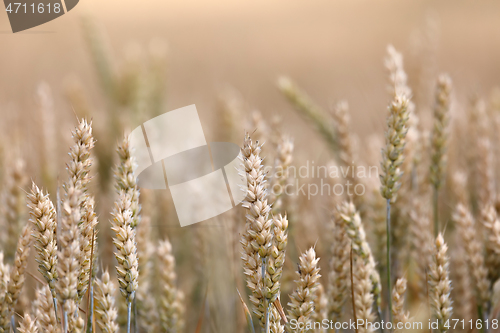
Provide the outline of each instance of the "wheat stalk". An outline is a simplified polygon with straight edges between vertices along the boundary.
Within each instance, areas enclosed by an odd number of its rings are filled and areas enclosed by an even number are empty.
[[[396,95],[393,101],[389,107],[389,115],[387,119],[386,144],[382,151],[382,159],[381,168],[382,174],[380,175],[381,183],[381,190],[382,196],[387,200],[387,226],[386,230],[387,238],[387,261],[386,265],[387,273],[387,289],[391,291],[391,253],[390,249],[391,239],[391,232],[390,213],[391,203],[396,201],[398,188],[401,186],[400,181],[402,174],[400,167],[403,162],[404,158],[403,152],[405,143],[405,139],[408,129],[407,125],[409,117],[408,105],[409,101],[404,95]],[[392,316],[392,301],[389,296],[389,308],[390,316]]]

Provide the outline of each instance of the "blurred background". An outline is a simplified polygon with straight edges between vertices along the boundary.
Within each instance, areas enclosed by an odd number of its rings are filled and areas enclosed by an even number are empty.
[[[0,134],[3,169],[9,169],[9,159],[21,157],[26,161],[27,175],[50,190],[53,199],[58,176],[65,177],[64,169],[76,117],[92,117],[95,128],[98,183],[94,183],[101,222],[107,227],[112,199],[111,166],[116,162],[115,145],[122,134],[158,114],[195,103],[208,141],[227,140],[241,145],[245,130],[253,131],[250,112],[257,109],[270,125],[278,115],[281,131],[291,135],[295,143],[294,161],[313,160],[327,162],[330,158],[328,147],[310,125],[297,114],[277,88],[276,82],[280,75],[288,75],[320,106],[328,110],[334,102],[343,99],[349,101],[352,130],[362,147],[371,134],[383,132],[389,95],[383,59],[389,43],[402,52],[419,117],[423,123],[431,123],[434,81],[439,72],[447,72],[454,80],[455,109],[467,109],[471,97],[479,94],[488,100],[493,97],[500,78],[500,1],[452,1],[280,0],[268,1],[192,0],[178,1],[82,0],[74,10],[53,21],[26,31],[12,34],[5,11],[0,14]],[[199,318],[206,281],[194,281],[190,265],[197,252],[216,256],[225,251],[222,246],[207,250],[196,227],[181,231],[173,211],[164,200],[156,199],[156,209],[151,213],[162,234],[172,239],[178,262],[181,288],[187,293],[188,315]],[[227,319],[236,317],[231,304],[239,306],[233,285],[208,288],[212,305],[204,309],[219,309],[220,315],[205,327],[221,333]],[[240,112],[233,120],[233,132],[228,134],[223,109],[234,101]],[[301,215],[314,219],[325,215],[316,211],[324,203],[319,203]],[[218,263],[210,266],[211,277],[217,277],[226,267]],[[319,238],[317,230],[307,235],[301,250]],[[188,239],[195,239],[193,248],[180,251],[180,245]],[[297,254],[292,248],[288,263],[293,271]],[[235,272],[231,283],[242,286]],[[220,301],[229,293],[233,303]],[[318,254],[329,248],[318,243]],[[189,332],[196,325],[188,322]],[[106,244],[100,250],[106,252]]]

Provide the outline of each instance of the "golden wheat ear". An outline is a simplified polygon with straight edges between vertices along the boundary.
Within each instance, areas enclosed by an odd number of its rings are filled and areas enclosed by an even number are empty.
[[[317,258],[314,248],[312,248],[301,254],[299,259],[298,270],[296,274],[298,278],[296,281],[296,289],[290,296],[290,301],[289,305],[287,331],[291,330],[290,324],[292,321],[303,323],[307,326],[310,321],[311,316],[314,310],[314,296],[319,285],[319,279],[321,276],[319,273],[320,269],[318,265],[320,258]]]
[[[449,330],[446,326],[448,320],[451,318],[453,309],[451,305],[452,303],[450,295],[451,291],[451,281],[449,277],[449,259],[447,255],[448,247],[443,238],[441,232],[436,239],[433,260],[429,270],[429,275],[430,297],[433,314],[439,321],[439,330],[441,333],[445,333]]]

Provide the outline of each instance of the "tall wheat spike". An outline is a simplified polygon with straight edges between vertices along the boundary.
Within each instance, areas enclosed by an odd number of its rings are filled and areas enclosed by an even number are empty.
[[[39,271],[47,282],[53,297],[55,300],[55,285],[57,278],[57,251],[56,218],[56,210],[48,194],[44,194],[42,190],[32,183],[32,188],[27,197],[29,212],[31,217],[30,221],[33,225],[33,236],[35,240],[35,247],[37,254],[36,259]]]
[[[159,315],[161,329],[167,332],[182,332],[184,327],[182,293],[176,286],[175,259],[172,253],[172,248],[171,243],[167,240],[159,242],[158,249],[158,270],[160,275],[161,287],[161,293],[159,299]]]
[[[450,296],[451,290],[451,282],[449,276],[449,259],[447,255],[448,246],[444,241],[442,234],[439,234],[435,242],[435,251],[433,257],[433,262],[430,267],[429,272],[430,298],[434,316],[439,320],[439,332],[444,333],[448,331],[447,322],[452,316],[452,304]]]
[[[394,324],[396,327],[395,332],[403,332],[404,325],[408,322],[409,318],[409,313],[405,312],[404,307],[404,297],[407,287],[407,282],[406,278],[399,278],[396,282],[393,289],[392,293],[393,311]],[[398,328],[398,325],[402,325],[402,328]]]
[[[350,245],[351,243],[346,231],[343,220],[337,210],[334,210],[332,219],[333,225],[333,230],[332,255],[330,263],[330,272],[328,278],[328,319],[332,320],[335,322],[339,321],[342,315],[342,311],[344,304],[348,298],[348,292],[350,284],[349,272],[350,262]]]
[[[253,311],[259,319],[260,324],[264,327],[269,323],[268,310],[270,304],[264,291],[264,276],[266,272],[266,262],[271,250],[272,240],[272,220],[268,218],[271,208],[267,200],[266,176],[263,169],[262,158],[260,157],[261,145],[259,142],[253,142],[248,134],[246,134],[242,150],[242,162],[244,169],[244,175],[247,181],[248,190],[243,206],[247,209],[245,229],[242,235],[241,242],[243,250],[242,257],[247,284],[252,293],[250,300],[253,306]]]
[[[1,235],[5,242],[4,254],[7,261],[11,263],[14,259],[17,240],[24,225],[24,214],[25,202],[23,189],[27,180],[25,172],[25,162],[21,159],[16,159],[13,163],[6,181],[7,192],[5,196],[5,220],[7,229],[5,235]]]
[[[296,289],[290,296],[289,308],[287,317],[289,324],[286,326],[287,332],[305,332],[305,328],[310,321],[310,318],[314,310],[314,296],[318,287],[320,277],[318,263],[320,258],[316,258],[315,249],[311,248],[302,254],[299,259],[299,268],[297,272]],[[302,329],[293,330],[291,326],[294,322],[303,324]]]

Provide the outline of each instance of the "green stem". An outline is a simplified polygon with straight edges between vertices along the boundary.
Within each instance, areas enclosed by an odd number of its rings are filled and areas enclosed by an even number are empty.
[[[128,300],[127,309],[127,333],[129,333],[131,332],[130,327],[131,329],[131,313],[132,301],[130,300]]]
[[[437,237],[439,232],[439,228],[438,209],[438,189],[436,188],[434,188],[433,199],[433,203],[434,223],[434,231],[435,237]]]
[[[387,213],[386,220],[387,224],[386,231],[386,237],[387,237],[386,241],[387,253],[386,252],[387,258],[387,279],[388,293],[389,315],[390,321],[392,324],[392,314],[391,283],[391,256],[390,252],[391,242],[391,232],[390,223],[391,225],[390,216],[390,212],[391,206],[390,199],[387,199]]]

